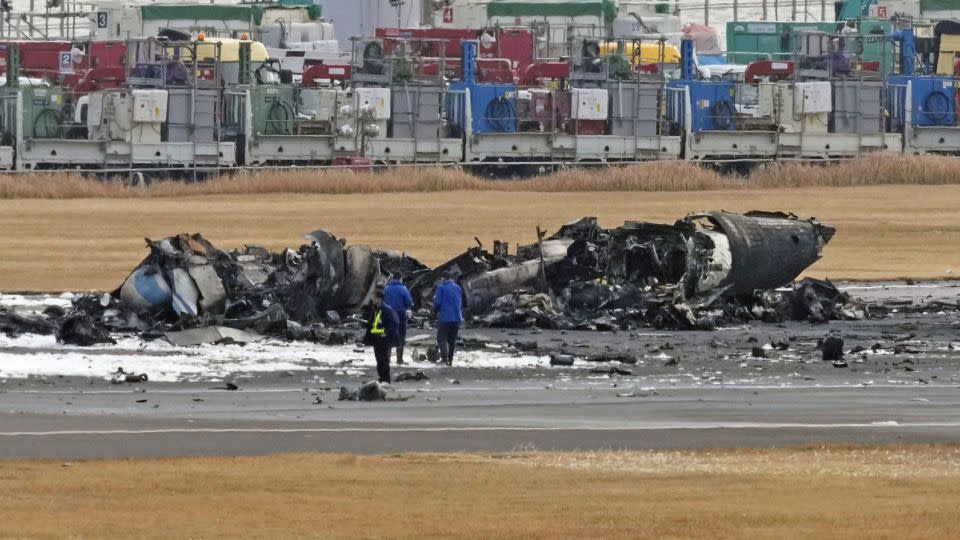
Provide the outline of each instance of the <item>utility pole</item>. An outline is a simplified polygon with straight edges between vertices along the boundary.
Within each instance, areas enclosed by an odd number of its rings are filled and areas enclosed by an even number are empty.
[[[389,0],[390,6],[396,9],[397,13],[397,28],[401,28],[401,19],[402,7],[405,3],[404,0]]]

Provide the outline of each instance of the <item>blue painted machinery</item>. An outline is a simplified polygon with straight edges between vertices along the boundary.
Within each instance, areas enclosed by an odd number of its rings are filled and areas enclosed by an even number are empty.
[[[891,128],[895,130],[902,129],[905,117],[906,97],[906,86],[910,83],[911,91],[912,126],[916,127],[939,126],[952,126],[956,124],[956,90],[952,77],[916,74],[915,62],[916,48],[913,29],[906,29],[891,34],[891,39],[900,43],[900,75],[893,75],[888,78],[888,106],[891,112]]]
[[[734,131],[736,110],[734,104],[735,89],[733,81],[708,81],[698,80],[695,62],[694,42],[690,39],[684,39],[681,44],[681,78],[668,82],[667,87],[675,89],[687,88],[690,96],[691,112],[691,131]],[[673,123],[681,129],[684,125],[684,105],[681,92],[672,92],[668,102],[668,116]]]
[[[450,111],[452,123],[459,127],[461,132],[465,132],[467,122],[464,91],[469,91],[472,121],[471,125],[473,133],[513,133],[517,131],[516,112],[516,88],[514,84],[491,83],[477,83],[476,76],[477,41],[463,41],[462,49],[463,80],[450,83],[448,97],[448,111]]]

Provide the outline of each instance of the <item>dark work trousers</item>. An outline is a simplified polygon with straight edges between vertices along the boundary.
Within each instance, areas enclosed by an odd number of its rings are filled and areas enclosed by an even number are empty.
[[[392,347],[388,345],[378,343],[373,346],[374,353],[377,365],[378,381],[382,383],[384,382],[389,383],[391,382],[390,368],[390,355]]]
[[[459,332],[460,323],[450,323],[440,322],[438,325],[438,334],[437,332],[438,347],[440,351],[441,360],[449,364],[452,364]]]

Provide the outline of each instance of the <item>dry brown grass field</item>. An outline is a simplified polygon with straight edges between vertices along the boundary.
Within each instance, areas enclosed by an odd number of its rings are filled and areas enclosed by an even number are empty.
[[[148,188],[130,187],[120,179],[96,180],[65,172],[0,175],[0,199],[39,198],[143,198],[209,195],[290,193],[309,194],[343,194],[399,192],[500,191],[520,192],[671,191],[799,187],[842,187],[876,185],[939,185],[960,183],[960,158],[940,156],[885,156],[877,155],[826,166],[793,162],[763,165],[752,170],[748,176],[725,175],[711,169],[682,161],[659,161],[620,167],[572,168],[526,180],[488,181],[455,169],[401,167],[370,174],[336,168],[319,170],[291,167],[227,174],[202,183],[156,182]]]
[[[240,247],[247,243],[277,248],[300,245],[302,233],[322,227],[351,242],[404,250],[432,265],[443,261],[473,244],[474,235],[489,245],[493,239],[527,243],[534,238],[537,224],[553,230],[564,222],[587,215],[599,216],[602,224],[614,226],[631,219],[671,222],[691,211],[720,208],[735,211],[758,209],[791,211],[804,218],[814,216],[837,227],[839,232],[825,251],[825,257],[808,271],[813,277],[878,279],[908,276],[918,278],[949,278],[960,271],[960,220],[960,185],[883,185],[879,186],[771,188],[676,192],[577,192],[471,191],[328,195],[291,193],[133,198],[26,199],[0,199],[0,291],[112,290],[146,254],[142,238],[157,238],[183,232],[201,232],[222,248]]]
[[[678,452],[522,453],[514,455],[412,454],[393,456],[319,455],[75,462],[66,466],[60,461],[0,461],[1,537],[62,538],[284,538],[295,537],[406,538],[464,537],[469,538],[840,538],[849,539],[960,538],[960,449],[954,446],[865,449],[853,447]]]

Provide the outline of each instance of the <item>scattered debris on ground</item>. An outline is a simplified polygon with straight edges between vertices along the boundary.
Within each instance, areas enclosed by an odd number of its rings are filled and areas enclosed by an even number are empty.
[[[394,378],[394,382],[408,382],[410,381],[417,382],[425,380],[430,380],[426,373],[421,370],[417,370],[416,372],[403,372],[399,374]]]
[[[652,389],[644,389],[646,390],[626,392],[617,393],[615,397],[622,398],[626,398],[649,397],[657,396],[660,394]]]
[[[91,346],[97,344],[116,344],[115,340],[109,335],[109,331],[105,326],[98,323],[93,317],[81,311],[75,311],[68,314],[61,319],[55,333],[58,343],[82,346]]]
[[[0,306],[0,333],[12,337],[16,337],[22,334],[35,334],[46,335],[53,334],[56,330],[56,317],[50,318],[45,315],[27,315],[14,312]]]
[[[568,355],[562,354],[554,353],[550,355],[550,366],[573,366],[575,361],[574,357],[572,355]]]
[[[194,328],[178,331],[164,332],[164,338],[173,345],[182,346],[193,346],[206,343],[221,344],[245,344],[258,340],[259,336],[245,331],[223,326],[208,326],[206,327]]]
[[[351,391],[345,387],[341,387],[339,391],[338,401],[381,401],[386,400],[387,394],[385,390],[376,381],[372,381],[360,386],[357,390]]]
[[[842,361],[844,354],[843,348],[844,344],[842,337],[835,334],[831,334],[824,338],[822,346],[822,357],[824,361]]]
[[[592,374],[606,374],[611,376],[616,375],[625,376],[629,376],[633,375],[633,371],[613,366],[609,367],[602,367],[594,368],[589,372]]]
[[[126,373],[122,367],[118,367],[116,371],[111,374],[111,383],[115,384],[130,383],[137,383],[146,382],[150,379],[146,373],[134,374],[136,373]]]

